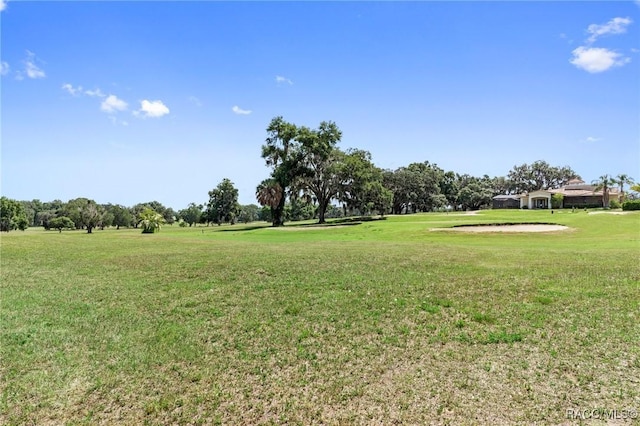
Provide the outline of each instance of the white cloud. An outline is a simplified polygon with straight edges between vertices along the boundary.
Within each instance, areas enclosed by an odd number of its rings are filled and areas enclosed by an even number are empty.
[[[72,87],[74,86],[68,83],[64,83],[61,88],[66,91],[72,96],[76,96],[82,93],[82,88],[83,87],[79,86],[76,88]]]
[[[163,102],[159,100],[153,101],[145,100],[141,100],[141,109],[135,112],[138,114],[142,114],[146,117],[157,118],[169,114],[170,110]]]
[[[35,64],[36,59],[35,54],[27,50],[27,57],[24,62],[25,66],[25,72],[28,77],[32,79],[38,79],[46,77],[45,72]]]
[[[276,76],[276,78],[275,79],[277,84],[284,84],[293,85],[293,82],[289,79],[285,77],[281,76]]]
[[[3,0],[0,0],[0,12],[4,11],[7,7],[7,1]]]
[[[118,111],[123,111],[127,109],[128,104],[124,101],[118,98],[114,95],[109,95],[101,104],[101,110],[107,113],[114,113]]]
[[[617,17],[612,19],[605,24],[600,25],[596,24],[592,24],[587,28],[587,32],[592,35],[587,39],[587,43],[593,43],[601,36],[609,34],[620,34],[625,33],[627,28],[632,22],[631,18],[626,17],[626,18]]]
[[[573,57],[570,61],[573,65],[590,73],[597,73],[609,70],[613,67],[622,66],[630,62],[630,58],[625,57],[621,54],[605,48],[597,48],[580,46],[572,51]]]
[[[10,67],[8,63],[3,61],[1,62],[0,63],[0,75],[4,76],[8,74],[10,70]]]
[[[252,113],[252,111],[250,110],[244,110],[237,106],[233,106],[232,109],[232,110],[235,114],[242,115],[248,115]]]
[[[593,143],[598,142],[602,140],[601,138],[589,136],[584,141],[584,142],[589,143]]]
[[[88,90],[84,91],[84,94],[91,97],[98,97],[103,98],[107,96],[98,88],[94,90]]]

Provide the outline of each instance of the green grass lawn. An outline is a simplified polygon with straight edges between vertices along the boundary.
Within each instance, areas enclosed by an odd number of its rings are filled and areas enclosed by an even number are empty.
[[[282,229],[267,228],[266,224],[192,228],[166,227],[158,234],[142,235],[139,230],[71,231],[62,233],[32,229],[1,236],[0,375],[0,424],[533,424],[578,423],[567,418],[567,409],[640,409],[640,213],[622,215],[537,211],[487,211],[477,215],[418,214],[325,228],[293,223]],[[570,231],[530,234],[435,232],[430,229],[467,223],[550,222],[570,226]]]

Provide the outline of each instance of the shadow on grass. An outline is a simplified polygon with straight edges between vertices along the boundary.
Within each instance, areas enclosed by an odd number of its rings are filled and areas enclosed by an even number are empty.
[[[386,220],[386,217],[380,217],[360,216],[361,217],[338,218],[340,219],[330,220],[324,223],[311,223],[290,224],[285,226],[292,227],[301,227],[306,228],[321,227],[344,226],[348,226],[359,225],[364,222],[368,222],[382,220]]]
[[[267,224],[265,225],[258,225],[248,226],[240,228],[224,229],[226,228],[214,230],[216,231],[214,232],[235,232],[250,231],[258,229],[263,229],[271,227],[272,226]]]
[[[318,227],[347,226],[359,225],[364,222],[368,222],[382,220],[386,220],[386,217],[379,217],[361,216],[359,217],[353,217],[330,220],[322,224],[316,223],[303,223],[289,222],[284,225],[284,227],[311,228]],[[262,229],[271,228],[272,226],[268,224],[262,224],[260,225],[256,225],[239,228],[231,228],[215,229],[215,232],[235,232],[252,231],[258,229]]]

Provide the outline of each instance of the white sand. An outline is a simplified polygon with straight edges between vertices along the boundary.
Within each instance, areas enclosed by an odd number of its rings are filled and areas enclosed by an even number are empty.
[[[631,213],[632,212],[613,211],[615,212],[609,211],[595,211],[593,212],[588,212],[589,215],[598,214],[606,214],[623,215]]]
[[[477,233],[484,232],[509,232],[513,233],[532,232],[551,232],[568,230],[569,228],[565,226],[559,225],[535,224],[516,224],[514,225],[499,225],[491,226],[493,225],[471,226],[462,226],[451,228],[436,228],[431,230],[438,231],[446,231],[469,232]]]

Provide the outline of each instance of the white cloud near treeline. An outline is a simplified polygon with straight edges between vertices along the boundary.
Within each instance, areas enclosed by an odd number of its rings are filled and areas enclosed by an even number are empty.
[[[7,1],[3,0],[0,0],[0,12],[4,11],[7,7]]]
[[[250,110],[245,110],[236,105],[232,107],[232,111],[236,114],[241,115],[248,115],[252,113],[252,111]]]
[[[600,37],[604,35],[613,34],[621,34],[626,32],[627,28],[633,21],[629,18],[616,17],[604,24],[592,24],[587,28],[587,32],[592,35],[587,39],[587,43],[593,43]]]
[[[4,76],[9,74],[10,68],[10,67],[8,63],[3,61],[1,62],[0,63],[0,75]]]
[[[141,100],[141,108],[136,113],[136,115],[142,114],[145,117],[156,118],[161,117],[170,113],[169,108],[160,100],[151,101],[147,100]]]
[[[573,50],[573,57],[570,61],[573,65],[590,73],[598,73],[606,71],[614,67],[620,67],[630,62],[630,58],[626,57],[619,53],[605,48],[586,47],[581,46]]]
[[[101,110],[105,112],[110,114],[115,113],[119,111],[125,111],[129,105],[125,102],[114,95],[109,95],[101,104]]]
[[[590,35],[585,41],[584,45],[578,47],[572,51],[572,58],[568,61],[578,68],[591,73],[600,73],[616,67],[620,67],[630,62],[631,59],[618,52],[609,48],[591,46],[601,37],[607,35],[623,34],[627,31],[627,27],[633,22],[629,17],[616,17],[603,24],[592,24],[588,26],[587,31]]]

